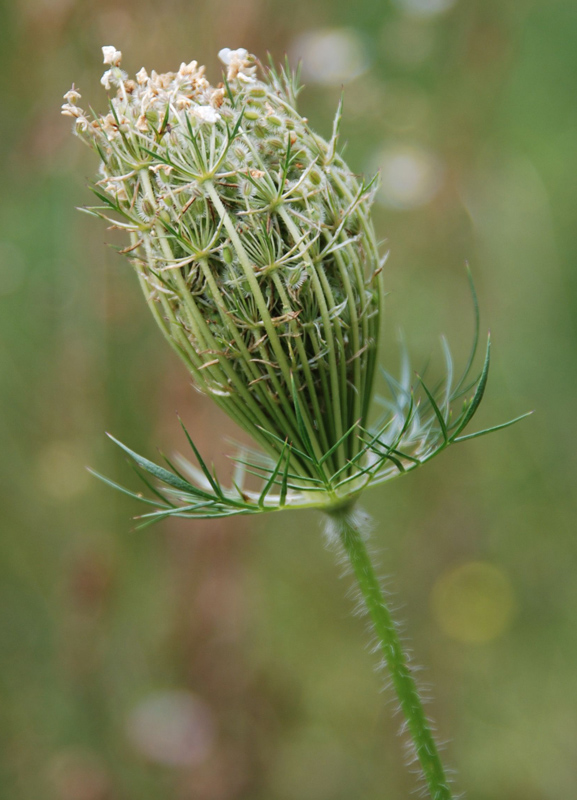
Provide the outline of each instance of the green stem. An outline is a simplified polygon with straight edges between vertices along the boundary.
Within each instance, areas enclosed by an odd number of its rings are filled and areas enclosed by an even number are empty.
[[[402,647],[397,628],[387,605],[364,540],[368,519],[364,513],[354,509],[350,505],[330,512],[330,522],[326,529],[332,535],[336,535],[350,562],[388,668],[407,726],[432,800],[451,800],[452,795],[432,732],[409,664],[409,660]]]

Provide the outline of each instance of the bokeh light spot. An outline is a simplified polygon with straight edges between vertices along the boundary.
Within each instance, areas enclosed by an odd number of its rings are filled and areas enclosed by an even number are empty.
[[[291,60],[294,64],[301,59],[303,79],[308,82],[326,85],[340,85],[351,81],[363,74],[370,65],[365,44],[360,34],[354,28],[332,28],[306,31],[295,38],[290,49]]]
[[[127,735],[134,748],[150,761],[174,767],[195,766],[205,761],[213,748],[215,737],[215,727],[213,714],[206,704],[189,692],[172,690],[157,692],[146,697],[132,710],[127,721]]]
[[[490,642],[502,635],[509,627],[515,615],[516,607],[514,592],[509,578],[501,568],[487,562],[476,561],[463,564],[442,574],[434,586],[431,597],[432,612],[437,623],[446,635],[458,641],[473,644],[482,644]]]
[[[394,0],[395,4],[408,14],[424,18],[433,17],[444,13],[451,9],[455,4],[457,0]]]
[[[402,210],[408,210],[422,206],[432,200],[442,186],[443,170],[439,159],[421,147],[404,145],[388,145],[374,158],[374,166],[381,172],[381,182],[377,197],[378,201],[385,206]]]
[[[38,455],[37,467],[39,480],[42,487],[47,494],[57,500],[68,500],[84,492],[89,487],[90,477],[86,469],[86,454],[74,442],[60,441],[54,441],[45,446]]]

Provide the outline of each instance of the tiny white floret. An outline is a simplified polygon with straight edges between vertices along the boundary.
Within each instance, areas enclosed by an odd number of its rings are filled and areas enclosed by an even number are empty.
[[[247,82],[252,82],[252,77],[256,69],[255,65],[251,63],[252,57],[245,48],[240,48],[233,50],[229,48],[224,48],[219,51],[219,59],[228,67],[227,74],[227,80],[233,80],[238,77]]]
[[[119,66],[121,61],[122,55],[121,51],[117,50],[114,46],[102,46],[103,59],[103,63],[112,66]]]
[[[234,60],[238,61],[245,60],[248,55],[248,51],[244,48],[240,48],[233,50],[230,48],[224,48],[219,51],[218,56],[221,61],[227,66],[231,65]]]
[[[192,109],[192,113],[202,122],[214,124],[222,117],[215,110],[212,106],[208,105],[201,106],[196,106]]]
[[[66,116],[70,116],[76,118],[81,117],[82,113],[81,109],[76,106],[75,104],[66,103],[61,106],[61,114]]]
[[[71,105],[76,105],[78,100],[81,99],[81,94],[78,92],[73,84],[71,89],[63,95],[64,99]]]
[[[107,70],[102,76],[100,81],[106,90],[106,91],[110,91],[111,87],[111,78],[113,77],[112,70]]]

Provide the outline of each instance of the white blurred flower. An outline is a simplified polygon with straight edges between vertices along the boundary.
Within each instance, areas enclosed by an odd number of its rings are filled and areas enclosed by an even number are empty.
[[[192,113],[202,122],[214,124],[220,119],[220,114],[210,105],[199,105],[192,108]]]
[[[127,721],[127,735],[134,748],[152,762],[175,767],[200,765],[209,756],[215,742],[215,728],[213,716],[207,705],[187,691],[165,691],[152,694],[139,703],[130,714]]]
[[[334,28],[309,31],[300,34],[293,42],[291,48],[291,56],[293,60],[302,60],[303,77],[308,81],[328,85],[339,85],[353,80],[365,72],[371,64],[365,44],[359,32],[352,28]]]
[[[395,4],[408,14],[418,17],[424,18],[433,17],[445,13],[455,5],[456,0],[394,0]]]
[[[103,63],[108,65],[117,67],[120,65],[122,57],[122,53],[113,46],[102,46],[103,59]]]
[[[146,70],[143,66],[136,74],[136,78],[139,85],[144,85],[148,82],[149,78]]]
[[[389,145],[376,156],[374,166],[380,170],[381,178],[377,199],[382,205],[402,210],[408,210],[420,207],[432,200],[442,186],[443,176],[443,168],[438,158],[421,147],[404,145]]]

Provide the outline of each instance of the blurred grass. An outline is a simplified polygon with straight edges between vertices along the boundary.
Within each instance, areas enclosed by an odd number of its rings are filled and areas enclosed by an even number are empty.
[[[130,72],[145,64],[163,71],[195,57],[215,75],[219,47],[241,45],[279,58],[302,33],[335,26],[359,37],[370,69],[346,86],[344,130],[347,158],[355,171],[369,170],[379,152],[407,146],[435,157],[443,180],[428,203],[401,211],[381,205],[377,224],[392,253],[387,269],[388,301],[383,360],[396,361],[396,329],[402,324],[411,349],[425,360],[441,331],[465,354],[472,317],[462,263],[469,259],[479,290],[484,323],[493,331],[495,360],[480,426],[535,408],[537,413],[518,427],[450,451],[424,471],[367,496],[366,505],[378,520],[374,541],[402,608],[416,656],[434,687],[431,710],[470,800],[554,800],[577,792],[573,745],[577,732],[575,488],[576,300],[577,22],[572,1],[463,0],[429,19],[406,12],[419,3],[242,0],[97,3],[92,0],[22,0],[0,6],[0,176],[0,351],[2,534],[0,541],[0,783],[5,798],[75,800],[180,798],[184,800],[390,798],[406,796],[412,786],[398,763],[401,750],[358,619],[312,515],[271,516],[250,532],[244,523],[169,525],[136,533],[129,531],[134,505],[88,478],[84,464],[130,482],[132,474],[102,434],[109,429],[141,452],[184,446],[173,414],[178,409],[210,458],[222,463],[231,427],[196,393],[154,329],[127,264],[102,244],[114,236],[74,209],[91,201],[81,176],[91,177],[95,165],[59,116],[60,97],[74,79],[88,100],[100,106],[100,45],[113,43],[123,51]],[[431,599],[459,565],[481,561],[496,567],[511,592],[516,611],[502,635],[478,645],[451,638]],[[144,700],[171,689],[186,690],[205,703],[217,736],[195,729],[207,752],[178,766],[166,766],[137,750],[128,723]],[[341,86],[312,85],[302,94],[302,108],[316,129],[328,133]],[[480,583],[471,602],[480,616],[491,608],[491,588]]]

